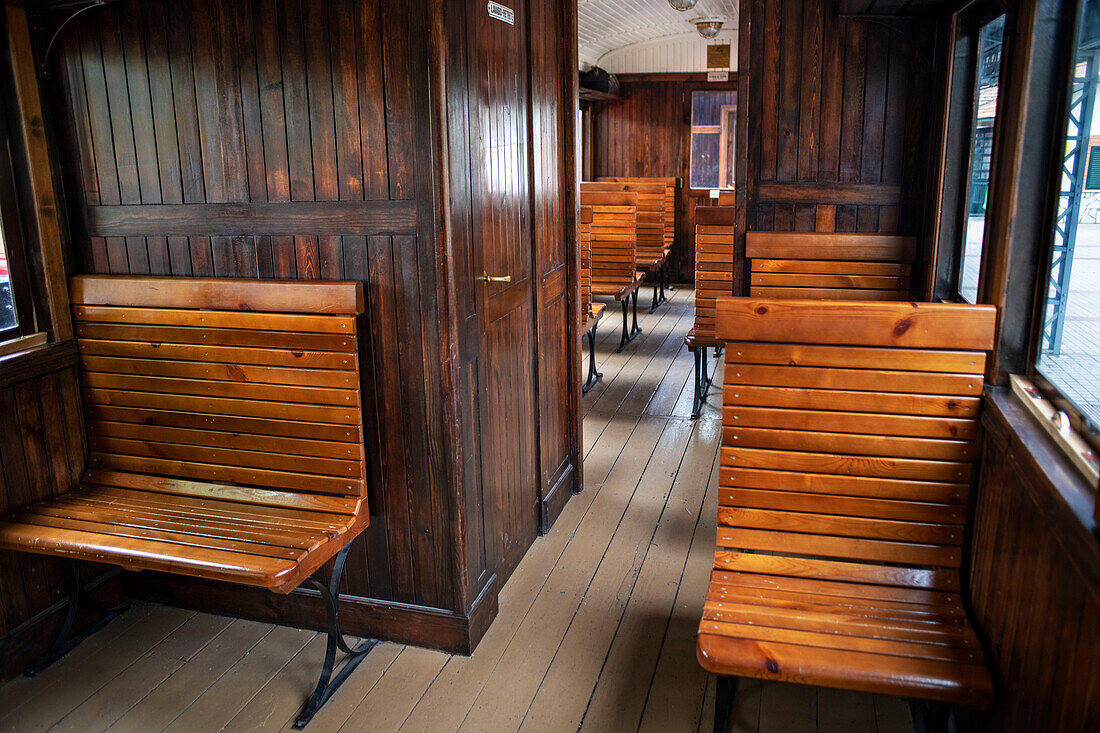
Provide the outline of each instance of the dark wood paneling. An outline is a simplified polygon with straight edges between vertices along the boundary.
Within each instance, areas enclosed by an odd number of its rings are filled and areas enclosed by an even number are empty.
[[[6,380],[0,388],[0,415],[4,415],[0,433],[0,516],[32,503],[67,493],[77,484],[88,461],[80,397],[79,376],[75,363],[75,351],[63,346],[53,350],[50,359],[22,360],[23,381]],[[65,575],[61,559],[0,550],[0,672],[0,680],[14,675],[46,651],[64,616]],[[117,601],[121,586],[115,580],[97,590],[97,598]],[[98,585],[107,569],[89,566],[85,569],[88,582]],[[82,625],[95,620],[89,613],[79,618]]]
[[[362,0],[189,0],[185,2],[127,1],[83,14],[68,31],[53,60],[67,144],[79,156],[64,162],[87,271],[97,273],[304,279],[356,279],[366,283],[368,306],[361,342],[371,522],[349,557],[346,591],[354,596],[466,612],[455,589],[449,452],[443,446],[439,320],[442,310],[435,287],[437,253],[432,213],[435,157],[430,128],[428,61],[422,49],[430,18],[426,2],[397,3]]]
[[[742,5],[741,32],[742,63],[738,133],[744,135],[738,157],[739,206],[744,206],[746,230],[900,233],[921,235],[931,191],[922,151],[930,149],[928,127],[914,120],[927,106],[935,83],[930,75],[913,72],[926,66],[925,56],[936,27],[936,19],[891,19],[899,33],[877,24],[839,17],[834,4],[823,0],[753,0]]]
[[[572,491],[581,485],[572,479],[579,476],[580,439],[574,417],[579,410],[580,346],[577,330],[579,293],[576,272],[576,248],[568,245],[576,240],[576,197],[570,193],[575,175],[575,122],[570,75],[562,72],[572,64],[566,61],[565,50],[575,45],[566,39],[567,4],[534,2],[529,5],[528,15],[531,139],[539,142],[531,147],[531,163],[536,291],[538,354],[540,529],[547,532]]]
[[[1091,489],[1009,392],[996,389],[983,419],[986,436],[973,532],[974,538],[970,569],[970,586],[975,617],[988,643],[989,659],[1000,682],[996,706],[979,720],[987,730],[1002,732],[1047,730],[1070,731],[1096,730],[1100,725],[1100,626],[1100,553],[1091,512],[1095,488]]]

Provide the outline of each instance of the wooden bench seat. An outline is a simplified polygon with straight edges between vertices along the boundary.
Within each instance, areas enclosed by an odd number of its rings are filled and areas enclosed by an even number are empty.
[[[580,288],[581,304],[580,311],[582,323],[581,331],[589,343],[589,367],[586,379],[582,386],[582,394],[587,393],[603,375],[596,369],[595,350],[595,341],[597,328],[606,308],[605,304],[592,301],[591,229],[593,214],[591,206],[581,206],[578,225],[578,235],[580,255]]]
[[[650,312],[654,311],[663,300],[664,269],[669,257],[669,250],[665,247],[667,185],[663,181],[638,179],[627,181],[608,181],[586,182],[582,184],[582,192],[593,193],[599,192],[608,193],[630,192],[636,195],[636,225],[635,268],[647,275],[653,286],[653,300]]]
[[[82,375],[89,466],[74,491],[19,508],[0,522],[0,548],[117,565],[132,572],[149,570],[255,586],[287,594],[307,580],[328,599],[330,657],[334,654],[339,634],[335,614],[340,578],[349,543],[369,525],[356,319],[364,310],[362,283],[81,276],[72,280],[70,290]],[[347,674],[331,680],[331,663],[299,722],[303,725]],[[335,557],[329,586],[309,577]],[[60,655],[71,623],[71,617],[50,654]],[[354,650],[350,670],[375,642],[369,641]],[[81,597],[76,586],[70,593],[70,618]]]
[[[622,303],[623,331],[618,350],[622,350],[640,331],[637,322],[637,292],[645,276],[636,269],[635,251],[637,240],[637,194],[631,192],[594,190],[595,186],[603,184],[585,184],[581,187],[581,207],[590,209],[592,218],[588,229],[591,252],[591,267],[590,290],[592,296],[614,298]],[[633,304],[633,325],[628,322],[628,298]]]
[[[911,269],[916,251],[916,238],[908,236],[844,233],[749,232],[746,236],[746,256],[751,260],[750,295],[756,297],[867,300],[904,300],[909,297]]]
[[[727,343],[719,482],[717,548],[698,638],[698,658],[703,668],[720,675],[784,680],[984,707],[992,701],[993,688],[978,641],[962,602],[968,500],[978,454],[977,435],[987,351],[993,347],[996,310],[989,306],[721,297],[717,304],[717,335]]]
[[[734,286],[735,211],[732,206],[708,206],[696,206],[694,239],[695,257],[695,307],[694,324],[685,341],[695,360],[695,374],[692,420],[699,417],[713,381],[713,372],[708,366],[708,348],[713,348],[716,362],[723,343],[715,336],[715,303],[717,298],[732,295]]]

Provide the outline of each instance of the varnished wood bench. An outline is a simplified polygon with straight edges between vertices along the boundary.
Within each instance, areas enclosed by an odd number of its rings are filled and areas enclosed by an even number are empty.
[[[750,295],[763,297],[858,300],[905,300],[909,298],[911,268],[916,250],[916,238],[892,235],[764,232],[749,232],[746,236],[746,257],[751,260]]]
[[[733,294],[735,237],[735,209],[731,206],[698,206],[695,211],[695,314],[693,327],[685,339],[686,346],[693,354],[695,363],[692,419],[698,419],[712,384],[713,376],[708,366],[708,349],[713,349],[716,362],[723,344],[715,335],[715,304],[717,298]]]
[[[593,302],[591,295],[591,226],[593,215],[591,206],[581,206],[580,211],[578,234],[580,249],[581,270],[580,285],[582,330],[589,342],[589,364],[588,375],[582,387],[582,393],[587,393],[603,375],[596,369],[595,342],[597,328],[606,308],[605,304]]]
[[[980,645],[964,611],[962,569],[964,563],[968,497],[974,480],[986,353],[993,345],[996,314],[994,307],[914,303],[723,298],[718,301],[718,335],[727,341],[716,556],[698,637],[698,662],[721,678],[714,730],[726,730],[735,677],[744,676],[845,688],[981,707],[990,704],[993,690]]]
[[[622,349],[642,331],[637,324],[637,292],[644,279],[644,274],[635,268],[636,228],[636,194],[628,192],[609,193],[588,190],[589,184],[582,184],[581,205],[591,207],[593,219],[590,231],[592,269],[591,292],[593,296],[611,297],[622,303],[623,331],[618,351]],[[628,299],[632,302],[633,323],[628,322]]]
[[[593,193],[599,192],[608,193],[628,192],[636,195],[635,250],[635,268],[647,276],[653,286],[652,313],[663,301],[664,272],[669,254],[664,245],[665,233],[665,201],[666,185],[658,181],[636,181],[622,182],[600,181],[582,183],[582,192]]]
[[[328,649],[320,683],[298,722],[303,727],[375,643],[369,640],[352,650],[341,639],[336,614],[340,579],[350,543],[368,524],[356,319],[364,310],[362,285],[355,282],[314,283],[236,280],[85,276],[72,279],[70,290],[81,362],[89,463],[77,489],[47,501],[22,507],[0,522],[0,548],[116,565],[131,571],[151,570],[260,587],[286,594],[307,581],[321,592],[329,619]],[[67,639],[80,597],[79,581],[71,589],[68,624],[36,672],[80,641]],[[353,654],[339,676],[331,677],[336,646]],[[309,576],[335,558],[328,586]]]
[[[598,181],[605,182],[634,183],[649,183],[658,182],[665,186],[663,218],[663,246],[666,259],[670,256],[675,243],[676,227],[676,207],[679,179],[675,177],[599,177]],[[660,282],[660,302],[666,301],[665,289],[671,287],[668,281],[668,269],[667,264],[662,268]]]

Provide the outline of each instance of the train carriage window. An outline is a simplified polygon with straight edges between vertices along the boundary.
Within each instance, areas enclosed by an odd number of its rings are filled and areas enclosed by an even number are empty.
[[[1083,0],[1077,28],[1076,50],[1067,81],[1069,94],[1063,138],[1059,145],[1062,157],[1047,283],[1041,341],[1038,348],[1037,369],[1042,383],[1053,388],[1056,400],[1088,428],[1085,433],[1095,433],[1100,424],[1100,190],[1100,116],[1096,107],[1100,98],[1100,0]]]
[[[4,115],[0,113],[0,347],[35,332],[35,320],[29,273],[27,267],[12,160],[11,142],[7,120]],[[11,109],[4,103],[4,95],[0,90],[0,103],[5,110]]]
[[[969,165],[966,188],[964,223],[958,268],[958,295],[967,302],[977,303],[979,278],[987,209],[989,205],[990,175],[994,129],[998,108],[1002,48],[1004,35],[1005,16],[1001,15],[980,26],[977,35],[977,54],[972,91]]]
[[[734,163],[737,93],[733,91],[696,91],[692,93],[691,126],[691,144],[690,187],[697,189],[734,189]]]

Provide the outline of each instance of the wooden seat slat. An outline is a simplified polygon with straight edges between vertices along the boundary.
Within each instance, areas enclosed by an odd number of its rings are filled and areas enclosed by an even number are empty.
[[[292,548],[309,549],[339,533],[339,529],[323,531],[285,526],[273,526],[270,522],[258,523],[236,518],[217,518],[168,508],[146,507],[130,504],[119,504],[81,491],[69,499],[44,502],[34,506],[23,515],[36,514],[61,518],[71,518],[111,525],[139,527],[212,537],[263,543]]]
[[[300,369],[221,363],[125,358],[85,355],[80,358],[82,368],[87,372],[139,375],[153,377],[170,377],[227,381],[243,381],[256,384],[334,388],[355,390],[359,388],[357,373],[350,370]]]
[[[921,642],[910,642],[893,639],[887,639],[774,627],[755,624],[731,623],[705,620],[700,626],[700,633],[741,637],[767,642],[781,642],[828,649],[838,649],[965,664],[980,664],[980,656],[971,650],[945,645]]]
[[[824,605],[849,608],[855,613],[870,613],[893,612],[895,618],[945,619],[953,623],[964,622],[966,617],[959,595],[935,592],[895,589],[844,583],[830,583],[844,589],[825,593],[816,589],[800,588],[796,582],[784,583],[784,587],[775,587],[774,579],[769,576],[758,576],[712,571],[713,575],[708,597],[725,600],[763,605],[774,599],[812,605]],[[902,591],[897,597],[880,597],[878,593],[870,594],[863,592],[869,588],[876,591],[883,590]],[[805,581],[801,579],[790,579],[819,586],[829,581]],[[771,580],[771,583],[752,582],[756,580]]]
[[[81,491],[81,501],[102,503],[128,510],[143,510],[196,517],[203,517],[218,521],[247,522],[257,526],[283,528],[289,527],[327,534],[341,532],[347,528],[351,519],[353,507],[344,509],[344,513],[328,512],[268,506],[251,502],[237,502],[227,498],[207,499],[177,494],[165,494],[100,485],[85,482]],[[60,497],[54,501],[60,501],[65,497]]]
[[[915,438],[869,434],[751,428],[736,424],[724,429],[724,436],[729,444],[747,448],[773,449],[832,454],[843,453],[865,456],[893,456],[901,458],[911,458],[956,461],[973,460],[975,450],[970,440]]]
[[[204,463],[192,463],[184,460],[92,452],[89,459],[89,465],[95,468],[180,477],[198,481],[227,482],[249,486],[344,495],[354,495],[360,492],[361,479],[352,478],[340,478],[282,471]]]
[[[902,302],[782,300],[750,297],[717,301],[717,334],[727,342],[715,562],[698,641],[699,661],[712,672],[972,702],[989,702],[993,689],[980,646],[959,597],[966,538],[967,500],[977,454],[976,440],[986,351],[994,345],[995,308]]]
[[[873,347],[767,343],[738,341],[733,346],[729,358],[734,362],[800,366],[903,370],[909,371],[962,373],[984,375],[985,371],[986,355],[981,352],[946,350],[929,350],[907,349],[900,353],[895,349]]]
[[[95,562],[120,566],[128,570],[155,570],[278,589],[299,582],[301,563],[297,561],[205,548],[185,552],[180,545],[161,541],[116,537],[93,532],[68,530],[8,521],[0,524],[0,548],[82,558]]]
[[[76,305],[73,309],[76,320],[87,323],[105,323],[138,325],[181,326],[210,329],[259,330],[337,334],[347,335],[355,332],[354,318],[349,316],[325,315],[308,315],[277,313],[230,311],[84,305]]]
[[[763,298],[800,299],[882,301],[896,301],[905,299],[909,296],[907,290],[869,290],[834,288],[798,288],[776,287],[763,287],[751,286],[749,292],[751,296]]]
[[[184,308],[254,312],[303,313],[356,315],[364,312],[364,294],[360,283],[352,281],[317,282],[257,279],[145,277],[133,276],[122,277],[85,275],[70,278],[70,301],[76,306],[111,306],[145,308]]]
[[[356,352],[356,341],[353,335],[306,332],[269,331],[240,329],[211,329],[177,326],[155,326],[78,322],[75,329],[77,338],[116,341],[134,341],[148,343],[167,343],[222,346],[298,349],[333,352]]]
[[[334,406],[184,395],[149,393],[137,393],[120,390],[84,388],[85,401],[93,405],[144,408],[231,416],[273,419],[352,426],[358,426],[359,418],[357,410]]]
[[[218,447],[170,442],[160,442],[149,439],[138,440],[100,435],[91,435],[88,439],[88,446],[92,452],[177,460],[231,466],[239,468],[256,468],[352,479],[363,479],[362,464],[357,460],[322,458],[255,450],[241,450],[229,447]]]
[[[768,574],[779,576],[905,587],[957,592],[961,589],[957,570],[940,568],[936,569],[881,565],[842,561],[718,550],[715,555],[715,570]]]
[[[822,260],[757,259],[752,259],[751,266],[752,272],[769,273],[843,274],[906,277],[911,275],[911,265],[907,262],[842,261]]]
[[[724,404],[814,410],[844,410],[918,416],[937,416],[963,418],[972,418],[977,415],[980,404],[980,397],[966,397],[954,398],[950,396],[843,390],[823,390],[804,388],[762,387],[747,385],[739,385],[726,391]]]
[[[728,488],[720,491],[720,506],[735,506],[744,508],[804,512],[816,512],[847,517],[864,517],[888,520],[907,520],[913,522],[945,522],[961,526],[965,520],[965,512],[956,504],[944,504],[906,500],[882,499],[816,494],[783,490],[765,490],[742,488]]]
[[[968,664],[844,650],[815,648],[802,645],[760,641],[705,634],[699,637],[699,659],[707,668],[719,673],[740,675],[754,669],[771,669],[769,677],[773,679],[845,688],[872,693],[895,694],[902,687],[922,696],[968,705],[983,706],[991,703],[993,691],[983,664]]]
[[[782,469],[827,474],[966,483],[970,481],[972,466],[969,462],[934,460],[927,460],[834,453],[821,453],[787,450],[776,450],[722,446],[722,464],[761,469]]]
[[[88,436],[118,439],[142,440],[162,443],[212,447],[248,451],[271,451],[272,447],[270,437],[233,432],[160,426],[127,422],[114,422],[91,420],[87,423]],[[278,442],[276,455],[298,456],[358,461],[362,449],[354,443],[335,443],[330,441],[293,438],[283,438]]]
[[[917,245],[916,237],[893,235],[833,233],[755,232],[746,233],[746,254],[748,258],[788,259],[910,262],[915,258]]]
[[[739,550],[750,549],[810,556],[914,565],[927,565],[951,568],[961,567],[961,552],[956,548],[942,546],[791,532],[718,527],[718,547]]]
[[[306,494],[267,488],[262,490],[161,476],[137,474],[99,469],[89,469],[84,478],[85,483],[103,486],[160,494],[239,503],[243,505],[253,505],[332,514],[343,514],[356,515],[360,506],[360,498],[348,495]]]
[[[750,593],[759,590],[801,593],[817,597],[839,598],[847,602],[895,603],[939,607],[944,606],[961,607],[961,597],[955,593],[911,587],[903,587],[847,582],[832,579],[824,580],[791,576],[766,575],[742,572],[730,572],[716,569],[711,571],[711,587],[728,586],[746,589]]]
[[[89,422],[106,421],[143,425],[230,432],[257,436],[308,439],[327,442],[356,444],[360,442],[360,429],[355,425],[286,420],[170,410],[164,410],[94,404],[85,406]],[[347,446],[333,446],[334,451],[346,450]]]
[[[180,545],[186,548],[211,549],[269,557],[296,560],[304,554],[305,550],[264,542],[259,539],[252,541],[210,536],[198,533],[168,531],[129,524],[113,523],[77,518],[75,514],[68,516],[57,516],[42,512],[15,515],[13,521],[34,525],[77,531],[83,531],[123,538],[156,540]]]
[[[727,481],[736,481],[741,487],[771,490],[787,490],[810,493],[886,498],[895,497],[903,500],[942,503],[960,503],[966,499],[968,484],[955,482],[937,482],[799,472],[790,470],[755,469],[736,464],[725,455],[721,455],[722,484],[726,485]]]
[[[118,341],[91,339],[78,339],[78,347],[82,355],[96,355],[145,359],[158,359],[243,365],[252,365],[314,369],[348,370],[356,368],[354,353],[314,351],[306,349],[287,349],[215,346],[203,344],[178,344],[135,341]]]
[[[726,372],[727,383],[734,385],[749,385],[791,387],[812,387],[818,389],[836,389],[866,391],[885,391],[932,395],[980,395],[983,387],[981,375],[967,374],[954,374],[945,372],[929,374],[921,372],[876,370],[853,368],[825,368],[801,366],[763,365],[746,365],[735,362],[736,357],[727,363]]]
[[[901,521],[853,516],[842,514],[827,514],[824,506],[804,506],[796,510],[781,510],[750,508],[739,506],[720,506],[718,513],[719,525],[725,527],[752,527],[769,530],[788,531],[806,534],[824,534],[860,538],[961,546],[963,539],[961,526],[937,523],[942,519],[938,515],[919,521]]]
[[[956,647],[978,647],[976,639],[967,626],[964,615],[856,606],[841,602],[818,602],[811,599],[794,600],[783,598],[739,595],[720,585],[708,594],[703,613],[704,620],[736,622],[749,621],[755,625],[823,632],[834,635],[898,640]]]
[[[976,436],[977,420],[967,419],[832,411],[798,410],[732,405],[723,407],[723,418],[728,424],[746,427],[799,430],[812,430],[829,432],[887,436],[941,438],[968,440]]]
[[[849,274],[755,273],[751,275],[750,281],[753,286],[789,288],[826,288],[875,290],[905,292],[909,287],[909,277]]]
[[[269,385],[237,381],[226,381],[94,372],[85,372],[84,382],[87,388],[97,389],[155,393],[171,395],[197,395],[213,397],[230,397],[261,400],[269,400],[273,397],[278,397],[279,401],[315,405],[348,406],[358,404],[358,390],[284,385],[274,388]]]

